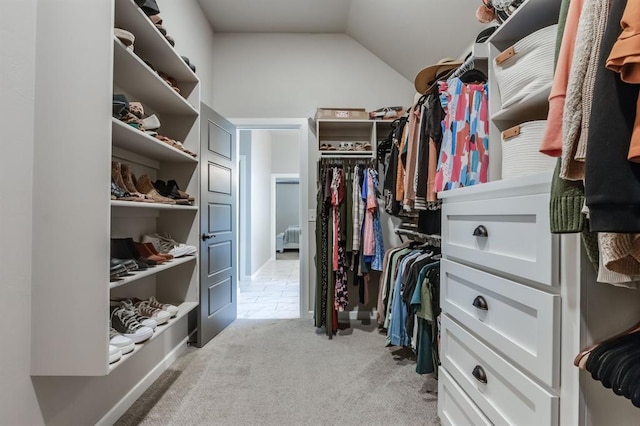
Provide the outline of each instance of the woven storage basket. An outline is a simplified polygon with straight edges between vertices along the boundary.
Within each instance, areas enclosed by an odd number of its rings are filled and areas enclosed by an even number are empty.
[[[553,169],[555,166],[557,159],[546,155],[539,152],[540,145],[546,128],[547,120],[540,120],[523,123],[502,132],[502,178],[505,179],[526,175],[538,173]]]
[[[546,85],[551,84],[553,77],[555,44],[557,29],[557,24],[539,30],[525,37],[498,55],[493,62],[493,67],[501,99],[502,108],[506,108],[521,100],[531,94],[536,92]]]

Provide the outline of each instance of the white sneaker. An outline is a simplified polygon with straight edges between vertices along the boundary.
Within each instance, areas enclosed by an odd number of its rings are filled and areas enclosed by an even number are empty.
[[[109,364],[116,362],[121,359],[122,355],[122,351],[116,346],[109,344]]]
[[[152,337],[153,333],[153,329],[142,325],[135,319],[135,314],[121,306],[111,307],[111,320],[113,328],[122,335],[130,339],[135,343],[140,343]]]
[[[147,301],[141,301],[136,304],[136,310],[141,314],[154,320],[159,325],[167,323],[171,317],[171,314],[168,312],[159,308],[153,306]]]
[[[130,300],[121,300],[119,303],[126,309],[134,314],[136,320],[142,325],[150,328],[155,330],[158,324],[157,321],[147,316],[141,314],[134,305],[134,303]]]
[[[178,307],[175,306],[171,304],[159,302],[155,297],[150,297],[148,300],[149,304],[153,307],[155,307],[163,310],[168,312],[170,314],[171,318],[176,317],[179,311]]]
[[[134,342],[130,339],[119,334],[116,330],[111,327],[110,330],[110,338],[109,343],[110,347],[113,346],[117,347],[121,352],[121,354],[126,354],[131,352],[134,350],[135,346]]]

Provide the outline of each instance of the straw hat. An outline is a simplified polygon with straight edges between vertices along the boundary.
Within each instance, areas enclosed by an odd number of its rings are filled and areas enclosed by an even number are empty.
[[[449,58],[444,58],[439,60],[436,64],[428,66],[420,71],[415,78],[414,84],[417,91],[422,94],[426,93],[429,87],[436,81],[438,77],[443,75],[452,70],[462,65],[462,61]]]

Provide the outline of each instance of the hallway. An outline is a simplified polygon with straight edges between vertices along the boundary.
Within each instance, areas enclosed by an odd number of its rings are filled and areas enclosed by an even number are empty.
[[[237,319],[276,319],[299,318],[300,308],[299,260],[295,259],[269,260],[258,272],[255,278],[248,281],[239,281]]]

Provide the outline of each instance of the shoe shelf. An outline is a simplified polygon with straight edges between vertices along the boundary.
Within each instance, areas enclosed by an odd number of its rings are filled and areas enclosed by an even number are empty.
[[[199,111],[172,88],[154,71],[141,59],[134,53],[129,50],[114,36],[113,40],[114,44],[114,85],[120,88],[135,100],[140,100],[145,107],[149,107],[159,114],[164,113],[197,117]]]
[[[171,76],[180,82],[186,82],[197,84],[199,80],[195,73],[189,68],[175,50],[136,4],[133,0],[116,0],[115,17],[115,26],[129,31],[133,33],[135,37],[134,47],[136,51],[143,52],[145,57],[159,70]]]
[[[109,373],[122,365],[130,358],[134,356],[148,343],[159,337],[163,333],[170,328],[177,322],[198,306],[198,302],[185,302],[177,306],[179,311],[176,317],[170,319],[167,323],[157,326],[151,338],[144,342],[135,345],[135,347],[133,351],[122,356],[121,360],[109,365]]]
[[[183,163],[198,163],[198,159],[143,132],[136,129],[117,119],[112,118],[112,127],[113,145],[124,149],[159,161],[167,161]]]
[[[548,111],[548,100],[551,90],[552,83],[551,82],[516,103],[498,111],[491,116],[491,121],[515,121],[520,122],[537,119],[545,119]]]
[[[109,283],[110,289],[116,288],[121,286],[126,285],[141,279],[158,274],[162,272],[180,265],[194,261],[198,258],[194,254],[182,257],[173,259],[161,265],[157,265],[138,272],[133,272],[130,276],[126,276],[119,280]]]
[[[111,200],[111,208],[119,208],[123,207],[128,208],[145,209],[168,210],[198,211],[198,206],[184,205],[177,205],[157,203],[140,202],[130,201]]]

